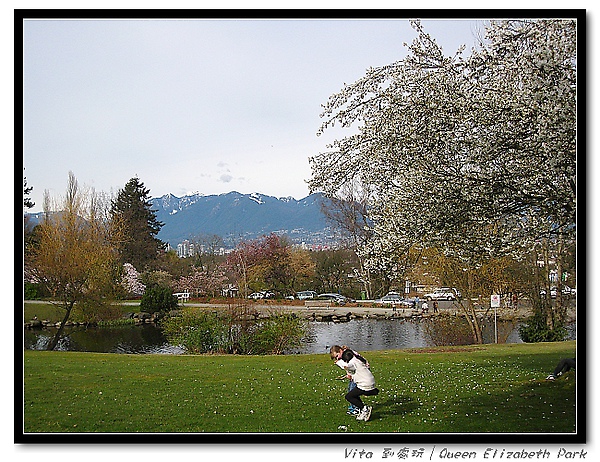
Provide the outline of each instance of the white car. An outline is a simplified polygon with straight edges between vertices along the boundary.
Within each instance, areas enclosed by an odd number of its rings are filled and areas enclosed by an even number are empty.
[[[297,299],[301,300],[312,299],[317,298],[317,293],[314,291],[300,291],[302,292],[297,292],[296,297]]]
[[[345,303],[349,301],[350,300],[346,297],[339,294],[333,293],[324,293],[318,295],[318,299],[321,300],[327,300],[331,301],[340,305],[344,305]]]
[[[377,304],[388,305],[393,305],[391,306],[401,305],[412,306],[413,302],[402,297],[397,293],[389,293],[381,298],[373,301]]]
[[[455,300],[460,297],[460,293],[456,289],[452,288],[438,288],[432,292],[424,295],[424,298],[429,301],[436,300],[446,300],[451,301]]]
[[[272,292],[268,291],[264,291],[260,292],[256,292],[249,295],[248,294],[248,298],[255,299],[255,300],[260,299],[265,299],[274,298],[275,296],[276,295]]]
[[[567,286],[563,286],[562,291],[563,296],[569,297],[570,296],[576,296],[576,290],[575,288],[571,288]],[[556,298],[557,292],[557,287],[553,285],[550,289],[550,294],[551,298]],[[547,290],[543,289],[540,291],[540,295],[545,296]]]

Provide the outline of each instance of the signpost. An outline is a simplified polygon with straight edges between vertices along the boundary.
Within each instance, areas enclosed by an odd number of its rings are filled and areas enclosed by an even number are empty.
[[[494,308],[494,316],[495,338],[495,343],[498,343],[497,320],[497,308],[500,307],[500,303],[501,297],[499,294],[492,294],[491,297],[491,307]]]

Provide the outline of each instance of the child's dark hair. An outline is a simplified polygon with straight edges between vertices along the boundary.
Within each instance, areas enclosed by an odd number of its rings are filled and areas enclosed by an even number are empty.
[[[359,354],[355,352],[354,351],[354,356],[366,365],[367,364],[367,360]]]
[[[347,363],[355,356],[353,352],[349,349],[345,349],[347,350],[344,350],[341,357],[343,361]]]

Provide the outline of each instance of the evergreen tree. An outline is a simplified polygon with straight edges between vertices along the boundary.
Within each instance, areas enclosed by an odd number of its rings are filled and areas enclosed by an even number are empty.
[[[27,187],[27,180],[28,179],[24,178],[24,208],[31,208],[36,204],[30,199],[32,198],[28,197],[31,192],[33,189],[33,187]]]
[[[24,209],[28,209],[33,208],[35,204],[29,196],[34,187],[27,187],[27,180],[24,176],[24,184],[23,197],[24,201],[23,203]],[[24,234],[24,238],[25,244],[30,239],[32,232],[33,228],[29,214],[24,213],[24,228],[23,226]]]
[[[124,238],[120,247],[121,263],[131,263],[137,269],[141,271],[150,265],[157,257],[164,244],[156,236],[164,224],[157,219],[155,212],[151,207],[149,191],[138,178],[134,177],[128,181],[124,188],[120,190],[116,198],[112,203],[111,213],[113,220],[121,226]]]

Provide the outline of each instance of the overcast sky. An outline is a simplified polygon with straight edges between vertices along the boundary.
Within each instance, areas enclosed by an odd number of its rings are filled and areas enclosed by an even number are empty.
[[[415,37],[406,20],[379,22],[306,22],[282,23],[166,22],[26,22],[24,29],[24,166],[38,211],[44,189],[63,195],[70,169],[81,182],[106,192],[120,188],[136,174],[156,196],[197,191],[210,194],[234,190],[301,197],[308,192],[303,181],[310,176],[307,157],[323,150],[327,140],[316,137],[320,107],[332,93],[363,75],[366,68],[385,64],[404,57],[402,42],[410,42]],[[259,445],[209,445],[202,448],[202,455],[217,458],[258,456],[263,460],[330,460],[339,456],[339,445],[312,445],[264,448]],[[598,57],[598,25],[594,2],[526,2],[510,0],[501,3],[453,2],[451,8],[587,8],[587,30],[585,39],[591,44],[585,55]],[[13,55],[13,8],[81,8],[81,1],[13,1],[3,3],[3,63],[13,63]],[[472,23],[424,22],[449,54],[461,43],[473,42]],[[584,169],[592,179],[599,173],[596,136],[599,91],[589,91],[589,105],[582,117],[590,116],[587,151],[582,154]],[[584,177],[584,195],[592,198],[583,219],[590,222],[590,236],[598,232],[599,181],[590,181],[588,193]],[[140,2],[106,0],[85,2],[85,8],[138,8]],[[600,254],[593,238],[583,260],[589,259],[589,280],[598,280],[597,264]],[[55,461],[75,453],[87,458],[89,448],[68,447],[68,454],[59,448],[44,456]],[[196,8],[198,3],[175,0],[158,5],[143,1],[143,7]],[[335,2],[305,0],[289,7],[336,8]],[[39,454],[31,451],[27,454],[10,440],[16,460],[38,460]],[[581,60],[588,64],[589,82],[598,82],[598,59]],[[152,461],[164,458],[161,450],[141,448],[135,452]],[[343,8],[381,8],[380,2],[343,2]],[[15,134],[9,121],[14,118],[12,111],[4,119],[5,140],[11,140]],[[14,180],[11,163],[1,185],[10,190]],[[4,85],[4,101],[13,102],[14,88],[11,82]],[[445,3],[421,2],[414,8],[448,7]],[[583,445],[593,461],[598,444]],[[5,293],[14,294],[13,280],[5,278]],[[183,455],[197,456],[198,448],[184,449]],[[280,7],[256,0],[253,7]],[[588,346],[591,351],[598,351],[594,336]],[[592,313],[590,322],[596,327],[597,319]],[[22,104],[17,91],[15,106]],[[218,7],[232,7],[224,0]]]
[[[80,184],[111,194],[122,188],[131,177],[138,176],[154,198],[169,193],[180,196],[194,192],[217,194],[232,191],[304,198],[309,192],[305,181],[311,176],[307,157],[320,153],[340,132],[331,132],[317,138],[321,107],[333,93],[364,75],[367,68],[388,64],[406,56],[404,42],[410,43],[416,36],[407,19],[383,20],[26,20],[24,26],[23,74],[24,172],[37,206],[31,211],[41,211],[43,193],[47,188],[54,198],[65,193],[69,171],[73,171]],[[462,44],[473,46],[483,21],[427,20],[424,25],[450,55]]]

